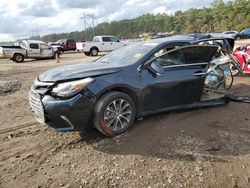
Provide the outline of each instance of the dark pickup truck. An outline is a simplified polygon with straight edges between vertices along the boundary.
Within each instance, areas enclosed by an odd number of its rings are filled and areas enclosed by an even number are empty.
[[[76,50],[76,41],[73,39],[61,39],[56,42],[54,43],[49,43],[49,45],[54,46],[60,46],[59,49],[59,50],[63,51],[67,51],[74,50],[72,51]]]

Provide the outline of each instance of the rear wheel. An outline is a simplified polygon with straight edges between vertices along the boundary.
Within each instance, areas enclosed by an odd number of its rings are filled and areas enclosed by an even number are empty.
[[[93,56],[97,56],[98,54],[98,49],[96,48],[91,48],[90,50],[90,54]]]
[[[95,114],[94,123],[96,128],[102,133],[107,136],[114,136],[120,134],[125,131],[133,124],[135,117],[136,111],[134,102],[131,97],[121,92],[110,92],[101,97],[98,101],[95,108]]]
[[[21,54],[17,53],[19,54],[15,54],[12,59],[14,61],[18,63],[19,63],[23,62],[25,57],[23,56],[25,55]]]

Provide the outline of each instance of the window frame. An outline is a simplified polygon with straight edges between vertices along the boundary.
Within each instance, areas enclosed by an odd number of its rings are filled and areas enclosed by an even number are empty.
[[[183,46],[182,46],[178,48],[173,49],[164,53],[159,56],[153,58],[144,64],[144,66],[147,65],[145,66],[150,66],[152,62],[161,57],[170,53],[174,51],[180,50],[185,48],[196,47],[204,46],[211,47],[217,47],[219,50],[219,47],[215,45],[185,45]],[[190,63],[184,64],[172,65],[162,66],[163,69],[168,68],[181,67],[196,66],[207,65],[210,63],[208,62],[203,62],[199,63]]]
[[[40,49],[40,47],[38,43],[29,43],[29,48],[32,49],[36,50]],[[31,47],[31,45],[37,45],[37,48]]]
[[[51,47],[49,45],[45,44],[40,44],[40,49],[43,50],[51,50]],[[49,48],[42,48],[42,46],[47,46]]]
[[[120,42],[118,38],[114,37],[109,37],[112,43],[113,42]],[[111,40],[114,39],[116,40]]]
[[[112,42],[110,38],[112,37],[102,37],[102,41],[105,42]],[[110,39],[108,40],[110,41],[105,41],[104,38]]]

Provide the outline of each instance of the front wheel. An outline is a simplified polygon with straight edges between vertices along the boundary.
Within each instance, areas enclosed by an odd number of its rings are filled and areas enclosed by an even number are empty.
[[[128,129],[133,123],[135,118],[136,111],[134,102],[132,98],[124,93],[120,92],[109,92],[100,98],[97,103],[95,109],[94,125],[100,132],[107,136],[114,136],[122,133]]]

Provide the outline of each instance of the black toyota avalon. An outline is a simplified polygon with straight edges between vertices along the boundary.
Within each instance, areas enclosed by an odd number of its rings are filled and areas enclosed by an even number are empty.
[[[31,88],[29,96],[29,101],[32,109],[38,121],[46,124],[53,129],[57,131],[82,131],[85,126],[94,126],[102,133],[108,136],[113,136],[121,133],[128,129],[133,123],[135,119],[148,115],[165,111],[184,109],[207,106],[219,105],[227,103],[223,93],[226,88],[225,80],[230,66],[226,66],[230,58],[222,47],[214,44],[228,43],[223,39],[211,39],[210,44],[206,39],[203,41],[193,36],[175,36],[171,37],[136,43],[125,46],[102,57],[93,62],[66,66],[55,68],[41,74],[36,78]],[[215,75],[213,70],[217,70]]]

